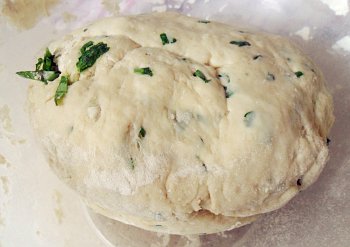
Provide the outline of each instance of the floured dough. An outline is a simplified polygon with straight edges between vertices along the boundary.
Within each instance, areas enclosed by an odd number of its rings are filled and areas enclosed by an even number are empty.
[[[328,158],[327,135],[334,120],[332,100],[321,73],[307,57],[287,40],[278,36],[246,32],[231,26],[213,22],[206,22],[174,13],[162,13],[104,19],[66,36],[48,47],[55,56],[62,75],[68,75],[72,83],[61,105],[56,106],[53,99],[60,77],[47,85],[36,81],[31,82],[29,92],[29,109],[33,125],[46,151],[49,163],[58,176],[78,192],[91,208],[104,215],[149,230],[179,234],[213,233],[237,227],[252,222],[260,214],[280,208],[301,190],[305,189],[317,179]],[[89,41],[106,43],[110,49],[98,59],[94,65],[80,74],[76,67],[81,47]],[[152,75],[134,72],[140,68],[150,68]],[[166,33],[169,42],[164,44],[159,36]]]

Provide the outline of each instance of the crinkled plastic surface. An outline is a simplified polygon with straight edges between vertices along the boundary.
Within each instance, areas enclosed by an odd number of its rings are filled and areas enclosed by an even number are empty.
[[[97,1],[73,1],[62,1],[48,11],[34,27],[28,30],[16,30],[4,15],[0,19],[0,190],[0,246],[112,246],[208,246],[239,247],[264,246],[278,246],[341,247],[350,245],[350,155],[350,19],[348,2],[344,0],[297,0],[293,1],[285,0],[228,1],[222,0],[176,0],[120,1],[119,8],[120,14],[136,14],[144,12],[169,10],[227,23],[233,23],[287,36],[300,46],[319,66],[323,71],[334,99],[336,121],[330,136],[330,160],[317,182],[307,190],[301,193],[284,207],[279,210],[266,215],[253,224],[224,233],[211,235],[182,237],[165,235],[148,232],[113,221],[88,211],[73,192],[64,186],[50,171],[33,136],[24,108],[26,97],[26,82],[16,77],[15,71],[32,68],[39,51],[52,40],[73,29],[99,18],[112,15],[118,12],[117,0]],[[4,6],[10,1],[1,1]]]

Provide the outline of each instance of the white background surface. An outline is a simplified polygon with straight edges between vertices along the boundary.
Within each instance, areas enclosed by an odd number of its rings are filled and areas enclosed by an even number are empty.
[[[199,17],[230,23],[254,26],[263,30],[288,36],[298,44],[323,70],[334,98],[336,121],[331,134],[331,158],[320,178],[313,186],[298,196],[282,209],[267,215],[253,224],[227,234],[239,236],[239,240],[228,244],[224,236],[208,236],[204,241],[211,242],[212,246],[224,246],[218,242],[231,246],[274,246],[343,247],[350,246],[350,68],[350,28],[349,3],[345,0],[292,0],[229,1],[219,0],[172,0],[150,0],[148,1],[121,1],[120,10],[122,14],[131,14],[168,9],[176,10]],[[4,18],[0,19],[0,153],[7,161],[2,164],[0,155],[0,246],[5,247],[19,246],[90,247],[108,246],[102,239],[94,227],[78,197],[51,173],[35,141],[24,109],[26,96],[26,82],[15,75],[15,71],[31,69],[40,55],[39,51],[52,40],[73,29],[99,17],[111,15],[98,0],[83,1],[71,0],[57,6],[49,17],[44,18],[31,30],[19,31],[7,23]],[[62,15],[66,11],[78,17],[70,22],[64,22]],[[195,246],[197,242],[188,241],[189,246]],[[131,237],[129,246],[134,246]]]

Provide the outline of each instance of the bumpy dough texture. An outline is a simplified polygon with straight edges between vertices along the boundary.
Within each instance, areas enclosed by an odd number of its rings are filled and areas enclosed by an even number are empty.
[[[287,40],[278,36],[245,32],[233,27],[218,23],[201,23],[196,19],[173,13],[162,13],[104,19],[73,33],[50,45],[50,50],[55,54],[59,68],[63,75],[67,74],[73,82],[61,106],[55,106],[53,98],[59,79],[46,85],[32,81],[29,91],[29,108],[33,124],[46,151],[50,165],[60,178],[81,194],[91,208],[107,216],[148,230],[180,234],[211,233],[230,229],[251,222],[260,214],[280,208],[301,190],[306,188],[316,180],[328,159],[327,135],[334,120],[332,101],[321,73],[308,58]],[[75,65],[80,54],[79,49],[89,40],[107,43],[111,49],[99,58],[94,66],[79,74]],[[150,67],[154,76],[136,74],[133,68]],[[160,33],[166,33],[169,39],[176,38],[176,42],[163,45],[160,37]],[[200,70],[209,82],[193,75],[196,70]],[[247,41],[250,45],[231,44],[231,41]],[[233,94],[226,99],[224,87]],[[146,132],[145,137],[139,136],[141,126]],[[304,73],[299,78],[295,74],[298,70]]]

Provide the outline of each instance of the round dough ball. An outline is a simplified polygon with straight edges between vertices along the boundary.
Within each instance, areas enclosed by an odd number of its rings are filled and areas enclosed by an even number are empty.
[[[85,29],[78,30],[51,44],[49,48],[54,55],[62,76],[67,74],[71,83],[61,105],[56,106],[53,100],[60,78],[47,84],[32,81],[29,91],[29,109],[33,125],[47,154],[50,165],[59,177],[80,194],[91,208],[108,217],[149,230],[177,234],[212,233],[234,228],[252,222],[258,215],[280,208],[301,190],[305,189],[317,179],[328,158],[327,135],[334,120],[332,101],[321,73],[305,55],[287,40],[278,36],[248,32],[223,24],[203,21],[173,13],[162,13],[110,18],[96,22]],[[79,73],[76,66],[81,47],[89,41],[106,43],[110,49],[96,60],[93,66]]]

